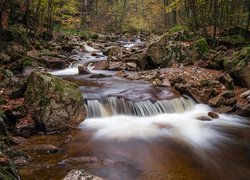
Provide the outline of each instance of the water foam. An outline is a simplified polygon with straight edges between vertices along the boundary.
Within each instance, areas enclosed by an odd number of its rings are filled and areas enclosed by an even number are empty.
[[[206,115],[211,109],[206,105],[196,104],[192,110],[181,113],[166,114],[162,114],[150,117],[139,117],[124,115],[119,115],[110,117],[96,118],[89,118],[82,122],[80,126],[83,129],[94,130],[94,137],[98,139],[111,139],[121,141],[132,139],[142,139],[146,140],[155,139],[163,137],[170,138],[177,141],[185,142],[195,147],[199,147],[210,148],[219,141],[227,139],[226,135],[222,133],[214,127],[223,127],[227,126],[234,127],[242,127],[245,125],[243,123],[245,120],[236,116],[231,116],[220,114],[220,117],[211,121],[201,121],[196,119],[197,116]]]

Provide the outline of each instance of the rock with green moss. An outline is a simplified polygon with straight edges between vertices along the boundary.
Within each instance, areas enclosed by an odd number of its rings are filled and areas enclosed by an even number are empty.
[[[175,30],[177,31],[172,30],[163,35],[163,36],[154,42],[148,45],[148,47],[143,58],[144,61],[146,61],[146,66],[148,66],[150,70],[151,69],[159,66],[162,67],[166,67],[170,66],[173,62],[189,62],[192,56],[192,43],[189,42],[191,37],[192,37],[192,33],[186,30],[180,31]]]
[[[26,107],[30,109],[30,112],[33,118],[37,123],[42,130],[49,132],[65,130],[72,127],[76,127],[80,123],[83,121],[86,116],[86,111],[83,100],[83,96],[77,86],[73,83],[64,80],[47,73],[41,72],[34,72],[28,77],[28,82],[27,89],[25,93],[25,101]]]
[[[245,87],[246,87],[250,88],[250,46],[245,46],[247,47],[244,47],[240,50],[236,52],[230,57],[225,58],[224,61],[224,67],[227,72],[229,72],[236,81],[235,82]]]
[[[208,52],[208,44],[205,38],[201,38],[197,40],[196,43],[196,47],[197,51],[201,54],[204,54]]]

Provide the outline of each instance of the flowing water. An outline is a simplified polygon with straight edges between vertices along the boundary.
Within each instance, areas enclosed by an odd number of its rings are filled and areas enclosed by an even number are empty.
[[[141,180],[165,179],[249,179],[250,175],[250,124],[247,119],[234,115],[219,114],[219,118],[208,121],[199,121],[196,117],[206,116],[212,109],[206,105],[197,104],[187,97],[183,97],[171,88],[153,87],[148,83],[143,81],[132,81],[115,77],[108,77],[99,79],[93,78],[89,75],[79,75],[76,65],[53,73],[78,84],[80,89],[83,93],[88,114],[88,118],[80,124],[78,129],[63,134],[47,135],[35,135],[22,144],[21,148],[27,147],[34,144],[53,144],[63,149],[57,154],[46,154],[28,153],[33,160],[30,165],[19,169],[23,179],[62,179],[71,169],[82,169],[106,179],[123,180],[143,179]],[[95,71],[90,69],[92,73],[104,73],[110,75],[116,73],[111,71]],[[87,63],[83,60],[78,63]]]

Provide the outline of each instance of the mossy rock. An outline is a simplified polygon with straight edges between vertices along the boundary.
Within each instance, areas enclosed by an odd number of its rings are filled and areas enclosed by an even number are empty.
[[[78,125],[83,121],[86,116],[86,112],[84,104],[82,95],[76,84],[66,81],[60,78],[54,76],[50,74],[42,72],[33,72],[28,79],[28,84],[27,89],[25,93],[25,101],[26,107],[30,108],[30,112],[33,118],[38,124],[42,130],[49,132],[65,130],[72,127],[76,127]]]
[[[233,35],[229,36],[223,37],[220,38],[220,42],[224,42],[223,43],[235,45],[239,44],[243,44],[247,41],[246,40],[242,35]]]
[[[26,56],[22,56],[21,59],[20,59],[11,65],[10,70],[12,70],[14,72],[18,73],[22,73],[25,68],[27,67],[38,68],[39,65],[40,67],[40,63],[39,63],[34,59]]]
[[[208,44],[205,38],[201,38],[197,40],[196,43],[196,48],[199,53],[207,53],[209,49],[208,46]]]
[[[245,46],[247,47],[244,47],[240,50],[236,52],[230,57],[226,57],[224,60],[224,67],[227,72],[234,78],[236,84],[241,85],[245,87],[250,87],[250,46]]]

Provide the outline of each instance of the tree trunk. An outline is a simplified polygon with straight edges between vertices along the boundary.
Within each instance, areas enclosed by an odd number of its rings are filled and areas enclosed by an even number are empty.
[[[247,32],[249,30],[250,22],[250,0],[248,0],[248,15],[247,26],[246,30],[247,28]]]

